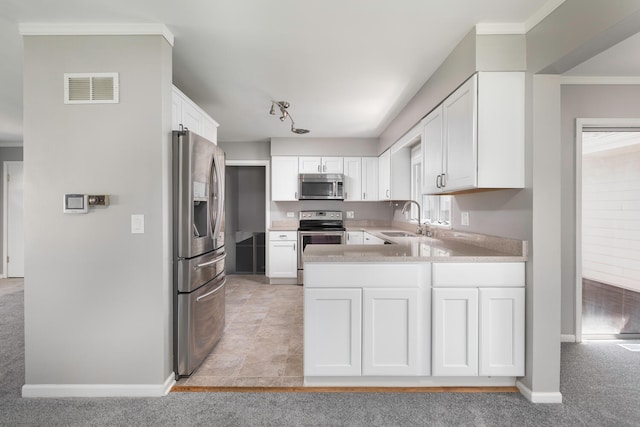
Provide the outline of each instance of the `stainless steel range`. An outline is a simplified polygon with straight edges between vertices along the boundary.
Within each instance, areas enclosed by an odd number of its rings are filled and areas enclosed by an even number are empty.
[[[345,230],[341,211],[322,211],[315,210],[311,211],[300,211],[299,216],[298,241],[298,279],[299,283],[303,283],[303,267],[302,254],[307,245],[312,244],[344,244],[345,236]]]

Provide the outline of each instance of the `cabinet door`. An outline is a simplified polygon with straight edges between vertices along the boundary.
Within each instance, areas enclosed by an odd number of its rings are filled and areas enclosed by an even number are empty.
[[[269,244],[269,277],[276,278],[297,278],[297,241],[271,241]]]
[[[479,309],[480,315],[479,338],[479,376],[524,376],[524,309],[524,299],[525,292],[524,288],[480,288],[479,293]]]
[[[363,244],[367,245],[372,244],[384,244],[384,240],[366,232],[363,232]]]
[[[419,374],[418,351],[418,289],[365,289],[363,295],[363,345],[362,354],[363,360],[362,375],[415,375]]]
[[[322,170],[321,168],[322,173],[343,173],[343,157],[323,157],[321,162],[322,164]]]
[[[304,376],[361,376],[361,359],[362,293],[361,289],[314,289],[304,288],[304,346],[305,350],[304,365]]]
[[[271,197],[273,201],[294,201],[298,199],[298,158],[294,156],[273,156],[271,162],[271,173],[272,181],[271,185],[272,191]]]
[[[363,244],[363,233],[365,232],[359,231],[348,231],[346,234],[346,244],[350,245],[355,244]]]
[[[423,121],[423,137],[422,141],[423,147],[423,163],[424,167],[423,180],[423,192],[428,194],[437,193],[443,191],[440,187],[440,176],[443,172],[443,125],[442,106],[439,106],[426,117]]]
[[[478,376],[478,290],[465,288],[450,289],[446,288],[433,288],[432,296],[432,376]]]
[[[358,157],[350,158],[352,157],[344,157],[344,181],[345,201],[358,201],[362,200],[362,160]]]
[[[299,157],[299,173],[322,173],[322,161],[321,157]]]
[[[174,88],[172,91],[172,130],[179,130],[179,127],[182,122],[182,104],[183,102],[182,97]]]
[[[391,163],[391,159],[390,150],[388,150],[379,156],[379,165],[378,169],[379,177],[378,194],[379,200],[390,200],[390,183]]]
[[[189,100],[183,99],[182,110],[182,120],[181,122],[183,126],[196,133],[199,135],[203,135],[203,116],[195,105]]]
[[[217,144],[217,127],[218,127],[217,123],[205,115],[203,118],[203,131],[202,136],[214,143]]]
[[[476,132],[477,108],[477,76],[474,75],[443,102],[444,136],[446,151],[445,155],[444,186],[445,191],[453,191],[477,186],[477,136]]]
[[[362,157],[362,199],[360,200],[374,201],[378,200],[378,157]]]

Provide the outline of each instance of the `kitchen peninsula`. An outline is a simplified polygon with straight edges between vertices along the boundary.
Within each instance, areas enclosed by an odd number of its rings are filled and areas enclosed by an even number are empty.
[[[528,242],[438,229],[433,237],[391,237],[377,229],[366,231],[392,243],[388,245],[313,245],[305,250],[303,258],[305,264],[304,287],[305,314],[304,325],[304,367],[305,385],[355,386],[514,386],[517,377],[524,375],[524,330],[525,263]]]

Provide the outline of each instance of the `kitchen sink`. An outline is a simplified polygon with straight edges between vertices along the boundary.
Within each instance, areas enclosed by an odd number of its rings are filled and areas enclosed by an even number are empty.
[[[387,232],[381,232],[381,234],[382,234],[389,237],[422,237],[418,235],[414,233],[413,233],[398,231],[389,231]]]

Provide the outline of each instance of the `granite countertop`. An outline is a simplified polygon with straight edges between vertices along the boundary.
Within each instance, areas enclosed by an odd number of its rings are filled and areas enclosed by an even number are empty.
[[[382,229],[352,227],[348,230],[364,230],[393,244],[379,245],[308,245],[303,254],[303,262],[522,262],[527,260],[527,242],[518,240],[447,230],[437,230],[434,237],[390,237],[381,233],[385,231],[406,231],[388,228]]]

